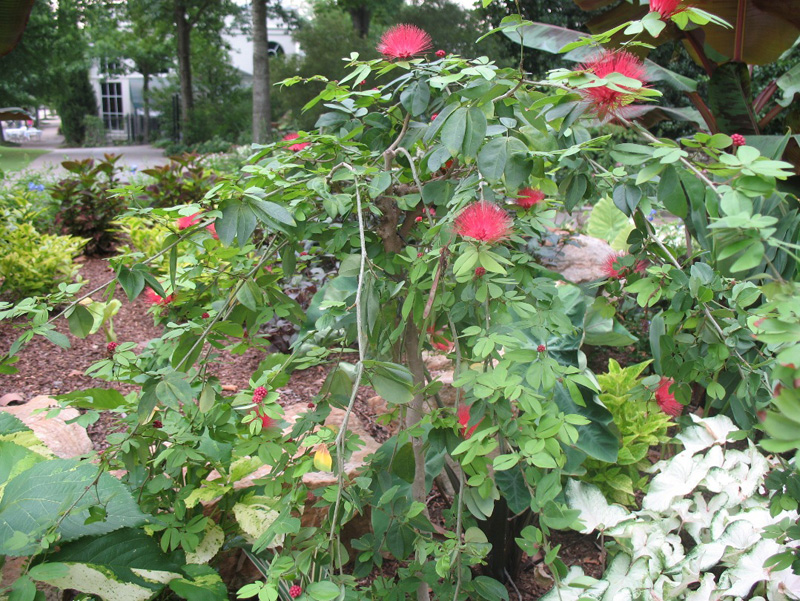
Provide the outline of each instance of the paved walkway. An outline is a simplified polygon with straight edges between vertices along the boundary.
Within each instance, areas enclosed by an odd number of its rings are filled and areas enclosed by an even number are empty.
[[[41,140],[25,141],[20,147],[25,148],[48,150],[49,152],[36,158],[28,165],[27,170],[52,171],[54,175],[61,176],[67,172],[61,167],[61,162],[65,160],[80,160],[88,158],[102,159],[105,154],[112,154],[123,155],[117,164],[127,171],[134,167],[139,170],[159,165],[167,164],[169,160],[164,154],[163,150],[149,145],[114,146],[90,148],[60,148],[64,141],[63,137],[58,133],[60,118],[42,120],[39,128],[43,131]]]

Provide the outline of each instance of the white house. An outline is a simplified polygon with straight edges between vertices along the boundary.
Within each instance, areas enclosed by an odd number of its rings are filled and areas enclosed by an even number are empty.
[[[140,132],[144,112],[143,93],[143,76],[138,72],[118,69],[112,64],[94,64],[90,71],[90,81],[95,93],[100,117],[103,121],[108,137],[112,139],[134,139]],[[229,34],[223,34],[223,39],[230,47],[230,64],[241,72],[243,80],[250,81],[253,73],[253,41],[248,35],[240,31],[235,31]],[[269,19],[268,24],[269,49],[272,56],[283,54],[292,55],[299,53],[301,49],[292,37],[287,26],[282,22]],[[151,89],[163,85],[163,79],[155,77],[150,80]]]

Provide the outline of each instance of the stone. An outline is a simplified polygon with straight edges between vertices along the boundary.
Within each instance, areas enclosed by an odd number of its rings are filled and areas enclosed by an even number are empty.
[[[71,408],[62,409],[56,417],[48,418],[46,412],[34,414],[37,409],[45,409],[58,406],[57,401],[46,396],[40,395],[19,406],[0,407],[0,411],[4,411],[16,417],[28,426],[43,443],[57,456],[61,458],[69,458],[87,454],[93,452],[93,445],[84,428],[74,423],[67,425],[67,421],[77,418],[80,414],[77,409]]]
[[[546,267],[561,274],[567,281],[578,284],[594,281],[605,277],[604,268],[609,256],[616,253],[606,241],[581,234],[569,238],[566,243],[546,255],[542,254],[541,258]]]
[[[24,400],[21,394],[17,393],[9,393],[0,397],[0,406],[20,405],[24,403]]]

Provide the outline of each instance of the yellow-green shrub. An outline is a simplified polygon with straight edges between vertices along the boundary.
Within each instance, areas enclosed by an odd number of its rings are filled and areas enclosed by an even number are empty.
[[[12,228],[0,228],[0,293],[16,298],[47,294],[54,291],[61,282],[70,281],[79,268],[72,260],[80,252],[86,241],[78,237],[41,234],[30,224],[24,223]]]

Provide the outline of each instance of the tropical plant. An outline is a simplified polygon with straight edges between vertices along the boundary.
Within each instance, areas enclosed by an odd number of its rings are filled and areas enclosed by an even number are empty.
[[[104,159],[95,163],[94,158],[74,161],[63,161],[62,166],[73,175],[60,180],[50,188],[51,197],[58,207],[54,222],[61,232],[86,238],[87,242],[83,252],[90,256],[107,255],[111,253],[118,238],[114,222],[125,207],[121,197],[112,192],[116,185],[116,179],[119,169],[116,165],[120,155],[106,154]]]
[[[727,418],[694,419],[695,424],[678,435],[686,450],[652,467],[654,475],[649,492],[642,501],[642,510],[631,512],[617,505],[610,505],[595,486],[573,480],[566,487],[568,506],[579,511],[583,533],[601,532],[611,561],[600,579],[588,578],[580,567],[574,567],[543,600],[635,598],[646,591],[661,598],[702,600],[750,597],[754,595],[773,600],[797,597],[800,593],[798,579],[786,566],[770,569],[767,560],[788,547],[764,537],[787,513],[770,514],[768,498],[758,492],[774,464],[751,443],[745,450],[726,449],[726,442],[742,436]]]

